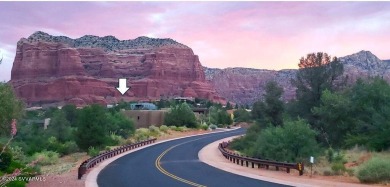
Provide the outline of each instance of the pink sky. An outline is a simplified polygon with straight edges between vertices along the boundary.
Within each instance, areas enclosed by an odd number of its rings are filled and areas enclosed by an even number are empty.
[[[52,35],[65,35],[73,38],[77,38],[87,34],[101,36],[112,35],[122,40],[145,36],[161,38],[171,38],[192,48],[204,66],[221,68],[232,67],[244,67],[275,70],[296,68],[300,57],[304,56],[308,53],[322,51],[334,56],[342,57],[363,50],[369,50],[381,59],[390,59],[390,2],[82,2],[0,2],[1,9],[0,14],[0,50],[4,59],[0,67],[0,81],[9,81],[17,41],[23,37],[27,37],[39,29]]]

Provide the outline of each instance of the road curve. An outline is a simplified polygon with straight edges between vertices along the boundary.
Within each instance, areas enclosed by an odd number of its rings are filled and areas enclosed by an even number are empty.
[[[172,187],[187,186],[215,186],[228,187],[232,186],[243,187],[255,187],[265,186],[270,187],[283,185],[253,179],[226,172],[215,168],[199,161],[198,152],[206,145],[219,139],[231,136],[238,135],[245,133],[245,129],[237,129],[237,130],[191,137],[170,141],[155,145],[124,156],[114,161],[105,167],[98,175],[97,182],[100,187],[128,187],[133,186],[137,187],[162,186]]]

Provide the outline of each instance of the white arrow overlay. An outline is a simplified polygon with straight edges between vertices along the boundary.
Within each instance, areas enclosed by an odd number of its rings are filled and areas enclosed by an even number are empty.
[[[119,81],[119,87],[115,88],[123,95],[129,90],[129,87],[127,87],[127,82],[126,78],[120,78]]]

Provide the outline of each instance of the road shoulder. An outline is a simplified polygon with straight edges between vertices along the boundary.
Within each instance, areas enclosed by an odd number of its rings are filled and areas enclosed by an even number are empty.
[[[277,171],[267,170],[263,168],[258,169],[256,168],[251,168],[238,165],[231,162],[224,157],[223,156],[218,149],[218,144],[224,141],[228,141],[238,136],[235,136],[222,139],[209,144],[200,150],[198,154],[199,160],[209,165],[218,169],[222,170],[239,175],[259,180],[288,185],[293,186],[341,186],[349,186],[354,187],[369,186],[373,185],[367,185],[356,183],[349,183],[333,181],[314,179],[316,178],[310,178],[307,176],[298,176],[298,172],[292,172],[289,174],[285,172],[281,171]]]

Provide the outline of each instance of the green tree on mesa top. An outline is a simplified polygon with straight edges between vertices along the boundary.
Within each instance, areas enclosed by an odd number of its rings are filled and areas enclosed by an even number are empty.
[[[312,108],[320,106],[322,92],[325,90],[334,91],[337,87],[336,81],[343,73],[343,66],[335,56],[333,59],[326,53],[318,52],[317,54],[313,53],[308,54],[306,58],[302,57],[299,64],[299,70],[296,75],[296,79],[291,82],[297,87],[296,94],[297,101],[297,106],[299,109],[298,113],[300,117],[306,118],[311,125],[314,125],[315,117],[311,112]]]

